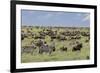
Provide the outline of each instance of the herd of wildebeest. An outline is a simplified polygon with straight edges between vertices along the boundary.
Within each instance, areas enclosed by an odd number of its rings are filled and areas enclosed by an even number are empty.
[[[79,52],[77,53],[81,52],[82,49],[84,49],[84,44],[86,44],[87,42],[88,46],[87,44],[88,48],[86,49],[89,49],[90,37],[90,31],[89,27],[46,27],[30,26],[22,26],[21,33],[21,39],[22,43],[21,48],[21,54],[28,54],[32,55],[37,54],[35,55],[40,55],[44,54],[50,56],[48,57],[53,56],[51,55],[55,52],[59,52],[58,51],[62,53],[62,55],[64,51],[65,53],[69,52],[69,49],[72,53],[77,52]],[[87,54],[86,59],[89,59],[89,55],[88,56]]]

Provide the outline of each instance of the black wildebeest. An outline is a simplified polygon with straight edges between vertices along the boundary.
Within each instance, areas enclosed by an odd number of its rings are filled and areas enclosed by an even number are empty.
[[[81,43],[77,44],[77,45],[73,47],[72,51],[80,51],[82,47],[82,43]]]

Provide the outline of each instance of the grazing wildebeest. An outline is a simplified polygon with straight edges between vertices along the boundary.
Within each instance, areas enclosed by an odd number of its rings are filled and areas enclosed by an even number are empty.
[[[48,36],[52,37],[57,35],[57,31],[54,31],[50,30],[46,32],[46,35],[50,35]],[[56,38],[56,37],[55,36],[55,38]]]
[[[45,36],[47,34],[43,31],[41,31],[39,32],[40,36]]]
[[[33,51],[37,48],[33,45],[31,46],[26,46],[22,47],[21,52],[24,53],[28,53],[33,54]]]
[[[57,38],[56,35],[52,35],[51,38],[52,39],[56,39]]]
[[[81,32],[82,37],[83,36],[88,36],[86,37],[90,36],[90,33],[88,32]]]
[[[61,35],[58,35],[57,38],[60,42],[61,41],[67,40],[65,36]]]
[[[62,51],[68,52],[67,51],[67,47],[64,47],[64,46],[59,49]]]
[[[88,37],[85,41],[86,43],[90,41],[90,37]]]
[[[81,36],[71,36],[70,35],[69,40],[76,40],[81,39]]]
[[[73,47],[72,51],[80,51],[82,47],[82,43],[81,43],[77,44],[77,45]]]

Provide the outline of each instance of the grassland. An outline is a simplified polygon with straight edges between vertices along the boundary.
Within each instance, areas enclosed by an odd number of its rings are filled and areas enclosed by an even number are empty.
[[[90,59],[86,57],[90,57],[90,42],[86,42],[86,41],[88,38],[89,37],[85,37],[81,35],[77,35],[82,37],[80,38],[82,39],[77,39],[69,40],[70,36],[66,36],[67,40],[60,41],[56,39],[53,40],[55,44],[56,51],[55,51],[50,54],[46,53],[40,54],[38,52],[39,50],[37,46],[33,53],[33,55],[29,53],[22,53],[21,57],[21,61],[22,63],[37,62],[41,62],[56,61],[67,61],[71,60],[69,61],[74,60],[86,60]],[[75,27],[75,30],[74,28],[66,27],[67,28],[63,27],[65,28],[52,27],[53,32],[54,31],[57,30],[57,35],[60,35],[60,32],[71,31],[69,32],[73,31],[88,32],[90,32],[90,29],[86,27]],[[22,26],[22,30],[24,33],[28,33],[28,31],[32,33],[36,33],[34,34],[39,35],[39,32],[42,31],[44,30],[42,29],[49,29],[45,27],[46,28],[40,27],[28,27]],[[30,45],[32,41],[37,42],[38,39],[34,39],[31,35],[29,36],[20,42],[22,42],[21,47],[22,45],[22,47],[26,45]],[[75,41],[81,42],[83,44],[83,48],[82,46],[81,51],[74,51],[74,52],[72,51],[73,47],[74,46],[69,44],[76,42]],[[46,35],[44,41],[48,42],[47,43],[47,44],[51,44],[53,42],[49,41],[51,40],[50,36]],[[66,46],[68,48],[67,52],[65,51],[60,51],[60,49],[62,46]]]

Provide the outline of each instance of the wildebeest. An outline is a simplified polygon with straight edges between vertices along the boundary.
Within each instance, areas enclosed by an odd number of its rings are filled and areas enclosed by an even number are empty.
[[[82,47],[82,43],[81,43],[77,44],[77,45],[73,47],[72,51],[80,51]]]
[[[37,48],[33,45],[29,46],[25,46],[21,48],[21,53],[28,53],[33,54],[33,51]]]
[[[58,35],[57,38],[60,42],[61,41],[67,40],[67,38],[66,37],[62,35]]]
[[[46,35],[48,35],[52,37],[57,35],[57,31],[48,30],[46,33]]]
[[[67,53],[67,47],[64,47],[64,46],[59,49],[62,51],[66,51]]]
[[[85,41],[86,43],[90,41],[90,37],[88,37]]]
[[[90,33],[88,32],[81,32],[82,37],[83,36],[88,36],[86,37],[90,36]]]
[[[34,39],[45,39],[45,35],[37,34],[35,34],[34,37]]]
[[[41,31],[39,32],[40,36],[45,36],[47,34],[43,31]]]
[[[75,36],[80,34],[80,31],[71,31],[67,30],[66,32],[61,32],[60,34],[67,36]]]

